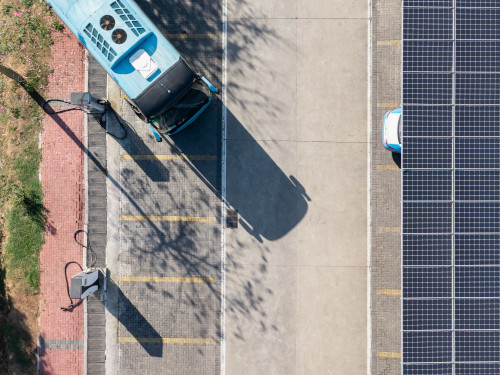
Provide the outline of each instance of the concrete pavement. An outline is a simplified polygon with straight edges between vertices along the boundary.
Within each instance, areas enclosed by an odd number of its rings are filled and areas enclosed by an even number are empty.
[[[278,2],[229,0],[227,26],[227,102],[216,102],[204,116],[180,134],[156,144],[143,123],[136,118],[112,82],[108,82],[108,98],[127,122],[128,138],[119,142],[108,138],[107,231],[106,374],[164,373],[319,374],[365,374],[368,364],[367,264],[368,106],[368,3],[364,1],[306,1]],[[184,2],[171,3],[143,1],[139,4],[193,65],[222,88],[221,3],[199,2],[201,13],[188,7]],[[228,207],[239,212],[238,228],[226,228],[222,219],[220,194],[225,188]],[[227,139],[221,128],[224,119],[227,125]],[[221,251],[226,262],[221,269]],[[185,33],[194,37],[174,37]],[[227,162],[224,176],[222,165]]]
[[[226,230],[227,264],[225,369],[228,374],[360,374],[367,372],[367,162],[368,142],[367,84],[369,14],[367,1],[311,1],[271,2],[260,0],[249,2],[228,0],[227,120],[227,201],[241,215],[239,228]]]

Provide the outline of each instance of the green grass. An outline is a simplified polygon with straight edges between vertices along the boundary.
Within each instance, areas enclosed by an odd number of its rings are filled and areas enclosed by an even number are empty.
[[[48,76],[52,71],[47,63],[52,42],[51,32],[59,29],[59,21],[52,15],[45,2],[38,0],[0,0],[0,22],[3,26],[0,30],[0,54],[5,57],[0,58],[0,64],[8,63],[8,68],[23,76],[25,81],[24,88],[12,78],[0,74],[0,85],[3,89],[0,93],[0,177],[0,212],[5,218],[6,239],[0,246],[7,277],[15,280],[17,285],[26,291],[38,294],[40,273],[39,254],[44,241],[45,219],[42,188],[38,178],[38,171],[41,160],[41,154],[38,148],[38,132],[42,130],[41,121],[43,112],[29,96],[29,92],[38,91],[42,94],[48,83]]]
[[[30,332],[28,327],[36,327],[36,318],[32,312],[37,310],[38,302],[36,297],[32,297],[33,306],[21,304],[22,310],[11,304],[11,296],[38,294],[40,287],[40,267],[39,254],[43,245],[46,222],[42,188],[38,178],[38,171],[41,160],[41,152],[38,148],[38,134],[42,129],[41,120],[44,113],[32,98],[35,92],[43,95],[48,85],[48,75],[53,72],[48,63],[50,59],[50,47],[53,43],[52,34],[60,31],[63,27],[43,0],[0,0],[0,64],[2,68],[0,72],[0,374],[16,371],[20,373],[35,373],[36,332]],[[19,319],[12,321],[8,314],[16,310],[18,315],[29,319],[29,324],[20,324]]]
[[[41,185],[38,179],[38,167],[41,156],[37,147],[33,145],[24,148],[21,154],[15,159],[13,164],[18,178],[19,183],[12,186],[12,205],[6,216],[8,237],[5,246],[5,259],[9,277],[20,280],[27,290],[34,293],[39,292],[39,279],[40,273],[39,252],[44,241],[45,219],[45,211],[43,205],[43,197]]]

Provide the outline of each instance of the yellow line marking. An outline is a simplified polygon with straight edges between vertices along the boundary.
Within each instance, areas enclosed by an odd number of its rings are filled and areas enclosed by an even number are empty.
[[[380,358],[401,358],[401,353],[395,352],[377,352],[377,357]]]
[[[398,102],[380,102],[378,103],[377,104],[377,108],[398,108],[400,107],[400,103]]]
[[[400,233],[401,231],[401,227],[399,226],[391,227],[393,226],[390,226],[386,227],[377,227],[376,230],[377,233]]]
[[[401,290],[399,289],[377,289],[376,294],[379,295],[388,295],[397,296],[401,296]]]
[[[215,33],[200,33],[202,34],[194,33],[171,33],[167,34],[163,35],[168,39],[218,39],[219,35]]]
[[[377,45],[378,47],[387,46],[398,46],[402,43],[401,42],[400,40],[387,40],[385,41],[377,41]]]
[[[206,283],[215,282],[215,279],[211,277],[165,277],[143,276],[120,276],[119,279],[120,282],[151,282],[174,283]]]
[[[214,339],[206,338],[170,338],[162,337],[164,338],[158,337],[149,338],[145,337],[143,338],[127,337],[118,337],[118,342],[123,343],[151,343],[174,344],[198,344],[211,345],[215,345],[216,341]]]
[[[124,215],[120,215],[120,220],[125,221],[153,221],[151,222],[157,221],[180,222],[212,222],[217,221],[215,217],[190,216],[144,216]]]
[[[393,164],[390,164],[386,165],[377,165],[377,171],[391,170],[400,171],[400,169],[397,165]]]
[[[140,160],[152,161],[173,160],[173,161],[180,160],[185,160],[187,159],[193,161],[210,161],[217,160],[217,155],[196,155],[174,154],[165,154],[163,155],[121,155],[120,159],[128,161],[133,160],[135,161]]]

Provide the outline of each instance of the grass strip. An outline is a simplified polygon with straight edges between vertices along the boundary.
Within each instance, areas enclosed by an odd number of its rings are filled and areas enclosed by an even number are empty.
[[[36,373],[36,316],[28,322],[25,318],[37,310],[38,298],[32,298],[30,304],[17,306],[15,297],[39,293],[40,281],[40,267],[39,254],[44,241],[46,223],[42,187],[38,177],[41,155],[38,145],[39,134],[42,130],[41,120],[44,114],[32,97],[43,95],[49,81],[48,77],[53,71],[49,64],[53,33],[61,30],[63,26],[44,0],[0,0],[0,225],[0,373]],[[22,77],[21,81],[13,77]],[[30,329],[28,323],[33,323]]]

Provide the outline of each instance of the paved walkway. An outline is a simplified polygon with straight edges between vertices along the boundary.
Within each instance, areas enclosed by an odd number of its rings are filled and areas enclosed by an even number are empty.
[[[383,148],[381,140],[382,120],[386,111],[400,106],[401,84],[400,80],[401,66],[401,0],[385,0],[372,3],[372,67],[371,104],[372,108],[371,163],[371,266],[371,315],[372,319],[371,364],[372,374],[396,375],[401,373],[401,335],[400,331],[401,319],[401,275],[400,270],[401,258],[400,254],[401,242],[400,230],[401,218],[401,172],[392,153]]]
[[[41,284],[39,354],[40,374],[83,374],[83,340],[84,336],[83,305],[77,307],[72,311],[64,312],[59,307],[68,305],[64,273],[65,264],[70,261],[76,261],[82,265],[82,248],[74,242],[73,235],[76,230],[84,228],[84,150],[77,145],[83,143],[84,125],[83,112],[73,111],[51,116],[45,116],[43,121],[41,178],[44,192],[44,202],[47,212],[49,227],[41,253]],[[84,91],[84,50],[75,37],[65,29],[61,36],[56,36],[52,51],[52,59],[50,65],[55,69],[51,78],[47,97],[69,98],[71,92]],[[77,265],[73,264],[68,267],[68,275],[70,276],[80,271]]]

